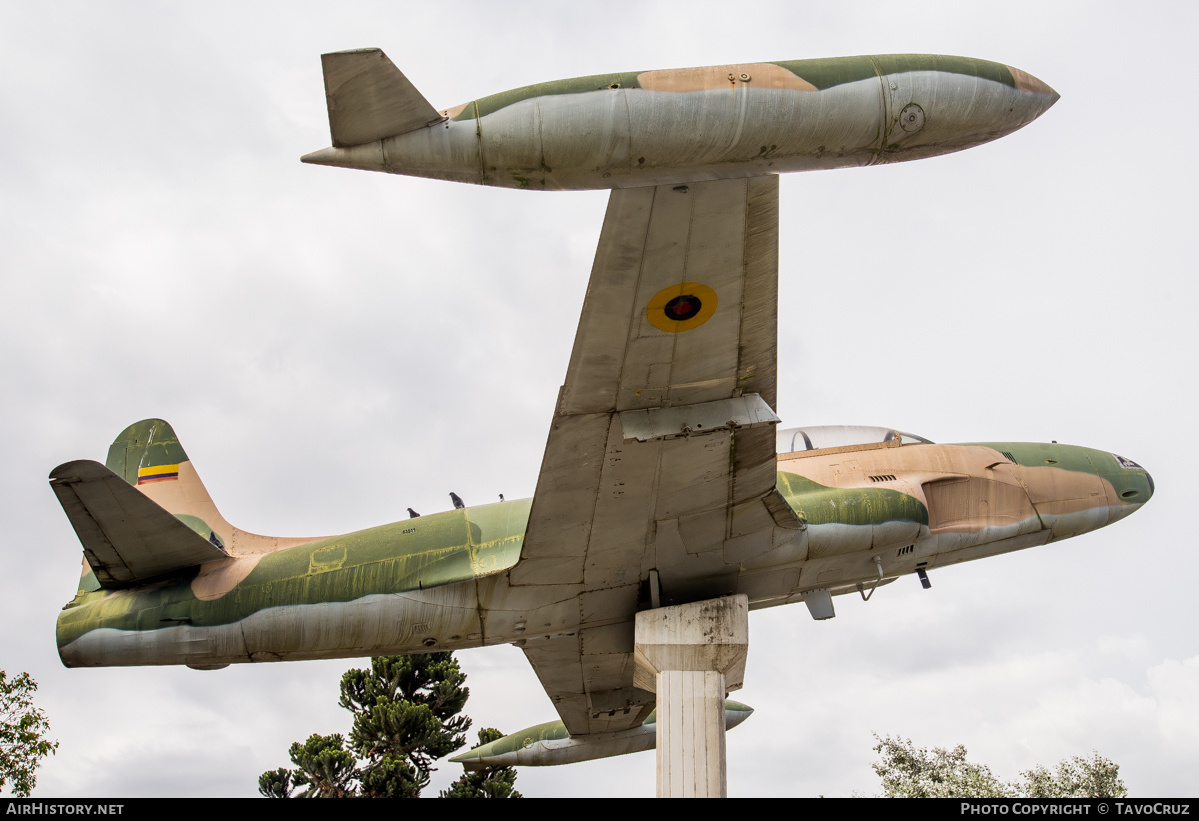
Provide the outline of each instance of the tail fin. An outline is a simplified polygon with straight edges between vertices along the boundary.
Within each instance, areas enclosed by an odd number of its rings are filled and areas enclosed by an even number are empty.
[[[195,470],[172,427],[162,419],[147,419],[130,425],[117,436],[109,449],[106,466],[157,504],[214,544],[222,547],[233,542],[234,528],[221,515]]]
[[[339,148],[363,144],[416,130],[444,119],[379,48],[370,48],[323,54],[322,64],[333,147]]]

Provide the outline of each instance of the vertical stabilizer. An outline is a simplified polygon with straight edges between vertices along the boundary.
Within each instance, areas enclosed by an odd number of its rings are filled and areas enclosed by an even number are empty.
[[[106,466],[163,508],[214,544],[227,545],[233,542],[234,529],[219,512],[170,425],[162,419],[148,419],[132,424],[119,434],[109,448]]]
[[[313,541],[318,537],[275,537],[258,535],[236,528],[225,519],[216,506],[170,424],[160,419],[146,419],[130,425],[116,437],[109,450],[106,466],[160,506],[214,544],[219,544],[232,555],[258,554]]]

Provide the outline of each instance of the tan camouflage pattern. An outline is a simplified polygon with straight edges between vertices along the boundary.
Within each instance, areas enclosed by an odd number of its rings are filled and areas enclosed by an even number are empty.
[[[818,91],[816,86],[779,65],[771,63],[752,63],[682,69],[674,69],[643,72],[638,75],[639,88],[649,91],[678,93],[685,92],[715,90],[733,90],[739,85],[751,84],[756,88],[766,88],[810,92]]]

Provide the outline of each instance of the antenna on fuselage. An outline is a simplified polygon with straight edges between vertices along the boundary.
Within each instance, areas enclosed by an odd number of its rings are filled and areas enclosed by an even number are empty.
[[[409,514],[410,518],[416,518],[421,515],[415,511],[410,507],[408,507],[407,510]]]
[[[462,499],[454,492],[450,492],[450,496],[455,508],[458,509],[465,509],[466,506]]]

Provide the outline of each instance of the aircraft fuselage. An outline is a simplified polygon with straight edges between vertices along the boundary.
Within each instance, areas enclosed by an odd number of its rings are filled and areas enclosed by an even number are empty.
[[[332,658],[447,650],[506,643],[519,644],[605,624],[630,626],[635,611],[651,606],[648,585],[643,583],[643,600],[604,610],[604,621],[591,620],[581,598],[567,591],[511,585],[508,571],[518,564],[531,501],[525,499],[450,511],[349,534],[218,560],[142,586],[104,591],[85,573],[79,593],[58,618],[57,635],[62,661],[68,666],[185,664],[204,668],[242,662]],[[734,588],[721,593],[746,593],[753,609],[806,600],[816,589],[838,594],[864,590],[906,574],[1038,545],[1096,529],[1131,514],[1153,494],[1152,479],[1139,465],[1102,451],[1068,445],[1007,443],[952,445],[893,442],[779,454],[777,488],[802,522],[802,529],[776,532],[774,549],[749,561],[733,562],[719,549],[688,558],[691,576],[707,574]],[[663,602],[671,600],[668,550],[659,549]],[[235,544],[235,533],[218,533],[226,543]]]

